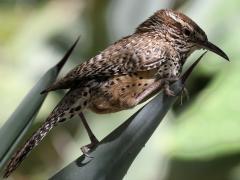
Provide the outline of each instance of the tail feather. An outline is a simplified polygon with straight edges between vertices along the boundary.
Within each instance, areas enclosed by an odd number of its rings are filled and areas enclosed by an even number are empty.
[[[47,134],[56,124],[57,123],[59,118],[57,117],[52,117],[43,124],[33,135],[17,152],[13,155],[5,170],[4,175],[3,177],[6,178],[14,171],[27,156],[31,151],[34,147],[36,147],[39,143]]]
[[[83,109],[87,107],[90,98],[90,94],[89,87],[84,87],[72,90],[71,90],[67,93],[44,123],[31,137],[12,157],[5,170],[4,174],[4,178],[6,178],[15,170],[31,151],[32,149],[38,145],[51,129],[59,123],[64,121],[69,118],[71,118],[75,115],[80,113]]]

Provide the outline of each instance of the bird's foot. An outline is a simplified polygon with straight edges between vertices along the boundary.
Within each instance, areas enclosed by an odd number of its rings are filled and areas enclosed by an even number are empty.
[[[89,158],[94,158],[88,154],[92,151],[92,150],[96,148],[99,143],[99,142],[96,138],[95,140],[90,143],[90,144],[83,146],[80,148],[82,152],[84,155],[85,156]]]
[[[163,84],[163,89],[164,93],[168,96],[175,96],[175,94],[170,88],[169,81],[165,80]]]

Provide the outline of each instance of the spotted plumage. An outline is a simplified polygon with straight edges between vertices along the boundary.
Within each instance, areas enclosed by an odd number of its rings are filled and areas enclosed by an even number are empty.
[[[20,150],[15,153],[7,166],[4,177],[7,177],[21,162],[28,154],[46,135],[57,124],[75,116],[80,115],[86,128],[88,127],[82,114],[83,109],[88,108],[97,113],[109,113],[131,108],[144,101],[153,95],[161,89],[168,95],[174,95],[169,88],[169,84],[177,80],[181,73],[182,67],[189,55],[195,50],[203,48],[213,51],[228,60],[228,58],[223,51],[208,41],[207,37],[203,30],[194,22],[189,18],[181,13],[170,10],[160,10],[140,25],[133,34],[122,39],[111,45],[99,54],[74,68],[63,78],[59,80],[43,92],[47,92],[60,89],[70,89],[62,100],[56,107],[44,123],[23,146]],[[92,143],[97,141],[88,129]],[[88,148],[92,147],[93,143],[86,147]]]

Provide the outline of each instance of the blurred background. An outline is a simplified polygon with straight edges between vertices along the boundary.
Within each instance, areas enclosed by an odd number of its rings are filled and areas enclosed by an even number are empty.
[[[0,126],[4,123],[24,96],[45,72],[49,68],[55,64],[63,55],[76,38],[81,35],[80,42],[61,74],[62,76],[73,67],[78,64],[97,54],[111,43],[127,35],[131,34],[138,25],[157,10],[164,8],[171,8],[180,10],[189,16],[203,28],[211,41],[223,49],[230,57],[232,63],[228,63],[216,55],[209,52],[194,72],[187,85],[190,95],[190,100],[183,103],[177,102],[136,159],[126,175],[125,180],[217,180],[240,180],[240,174],[240,92],[240,66],[239,55],[240,25],[240,0],[234,0],[148,0],[24,0],[1,0],[0,6]],[[24,162],[11,178],[19,180],[25,180],[29,179],[40,180],[48,178],[75,159],[81,154],[80,147],[89,143],[88,139],[80,121],[76,118],[55,128]],[[137,110],[136,109],[108,115],[97,115],[90,112],[86,113],[90,125],[99,139],[104,137]],[[49,95],[36,120],[33,129],[37,128],[48,115],[63,95],[63,92],[54,92]],[[197,52],[189,58],[187,66],[192,63],[201,52]]]

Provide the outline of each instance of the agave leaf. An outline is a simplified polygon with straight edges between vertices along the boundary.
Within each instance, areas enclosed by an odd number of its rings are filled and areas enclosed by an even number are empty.
[[[52,177],[51,180],[77,180],[81,179],[88,180],[120,180],[124,177],[132,163],[138,154],[144,146],[166,114],[170,108],[177,98],[177,96],[172,97],[166,96],[162,92],[149,102],[149,103],[139,110],[126,121],[101,141],[99,145],[89,154],[90,157],[83,156],[83,155]],[[179,94],[182,90],[185,82],[195,67],[206,53],[206,52],[202,54],[184,74],[181,79],[172,85],[171,88],[175,94]]]
[[[46,94],[40,95],[41,91],[45,89],[53,83],[56,79],[61,69],[65,63],[68,59],[76,45],[79,39],[79,37],[62,59],[55,66],[48,70],[30,91],[25,97],[15,111],[1,128],[0,131],[0,169],[3,169],[3,167],[20,141],[27,131],[31,125],[37,114],[43,102],[46,97]]]

